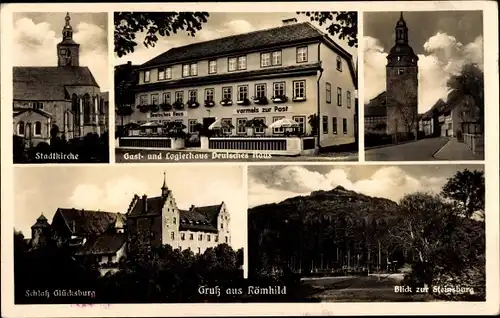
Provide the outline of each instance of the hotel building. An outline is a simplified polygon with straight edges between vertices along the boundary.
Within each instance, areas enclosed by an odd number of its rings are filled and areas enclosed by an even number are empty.
[[[293,120],[299,124],[298,129],[303,137],[309,136],[315,148],[351,143],[355,141],[356,92],[357,82],[355,66],[351,55],[328,36],[309,23],[297,23],[296,19],[283,20],[282,26],[173,48],[137,67],[138,82],[135,86],[135,108],[125,122],[148,123],[183,122],[188,133],[195,134],[197,123],[207,127],[215,121],[220,120],[231,124],[235,128],[226,128],[226,134],[231,138],[244,138],[249,139],[257,137],[283,138],[285,129],[257,127],[250,131],[246,124],[249,120],[259,119],[267,126],[276,121],[285,118]]]

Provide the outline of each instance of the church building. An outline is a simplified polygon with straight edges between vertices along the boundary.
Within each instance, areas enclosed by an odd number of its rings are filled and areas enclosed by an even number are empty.
[[[409,44],[408,27],[401,11],[400,18],[396,24],[395,31],[395,43],[387,57],[386,72],[386,91],[380,94],[369,102],[365,107],[365,130],[375,130],[381,127],[380,122],[381,118],[385,120],[385,133],[392,136],[403,135],[410,133],[416,134],[418,127],[417,123],[418,109],[418,58]]]
[[[62,31],[62,40],[55,49],[57,56],[57,66],[47,66],[13,67],[13,134],[24,138],[26,146],[34,146],[41,142],[50,143],[51,136],[58,136],[67,140],[83,137],[89,133],[95,133],[100,134],[107,130],[107,117],[108,107],[98,84],[88,67],[80,66],[79,54],[81,46],[73,40],[73,29],[70,23],[71,18],[68,12],[65,18],[65,25]]]
[[[101,273],[117,270],[118,262],[139,248],[147,248],[153,246],[170,245],[173,249],[190,250],[196,254],[203,254],[207,248],[214,247],[220,244],[231,244],[230,217],[225,202],[215,205],[197,207],[193,205],[187,210],[179,209],[172,192],[167,186],[165,176],[159,197],[151,197],[134,195],[125,213],[119,213],[69,208],[58,208],[50,223],[42,213],[32,227],[31,248],[36,249],[55,242],[57,246],[71,248],[75,257],[93,257],[100,265]]]

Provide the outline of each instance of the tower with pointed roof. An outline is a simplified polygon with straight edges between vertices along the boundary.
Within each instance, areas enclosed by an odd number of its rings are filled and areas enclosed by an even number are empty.
[[[32,234],[32,238],[31,245],[33,249],[36,249],[47,245],[50,238],[51,232],[50,234],[51,227],[46,217],[42,213],[37,219],[36,223],[31,227]]]
[[[161,188],[161,194],[163,198],[164,196],[164,198],[168,196],[168,189],[166,185],[166,174],[164,171],[164,177],[163,184]]]
[[[410,133],[417,134],[418,94],[418,58],[409,44],[408,28],[402,11],[395,27],[395,43],[387,57],[386,74],[387,104],[387,133],[394,136]]]
[[[68,12],[65,18],[65,24],[62,31],[62,40],[57,46],[58,66],[62,67],[66,67],[68,66],[72,67],[79,66],[79,45],[73,39],[73,31],[72,27],[70,23],[71,18]]]

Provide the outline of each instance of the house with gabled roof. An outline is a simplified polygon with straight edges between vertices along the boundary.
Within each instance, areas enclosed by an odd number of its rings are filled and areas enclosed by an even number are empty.
[[[151,122],[163,124],[171,121],[182,122],[190,134],[195,134],[200,123],[205,129],[217,120],[223,121],[227,127],[222,129],[224,134],[231,137],[243,137],[260,136],[284,138],[286,131],[283,127],[268,128],[272,123],[285,118],[297,122],[300,133],[310,136],[316,147],[326,147],[354,142],[356,131],[355,118],[356,114],[357,80],[356,67],[352,55],[323,32],[308,22],[299,23],[296,18],[283,20],[282,26],[204,41],[172,48],[137,67],[138,81],[134,88],[136,109],[128,120],[142,125]],[[148,147],[148,142],[138,138],[131,143],[125,138],[119,147],[137,147],[141,143]],[[247,129],[246,123],[256,119],[265,124],[252,130]],[[231,149],[244,150],[244,145],[236,142]],[[317,121],[311,124],[310,115],[316,115]],[[213,147],[225,146],[217,143]],[[162,129],[160,124],[158,134]]]
[[[68,12],[65,19],[65,25],[62,31],[62,41],[58,44],[56,49],[58,62],[57,66],[25,66],[13,67],[13,129],[14,135],[22,137],[27,145],[33,146],[41,142],[50,143],[51,136],[56,135],[63,137],[67,140],[83,137],[90,132],[100,134],[107,129],[107,119],[108,107],[105,100],[107,97],[102,95],[98,84],[89,68],[80,65],[79,53],[80,45],[73,40],[73,29],[70,23],[71,18]]]

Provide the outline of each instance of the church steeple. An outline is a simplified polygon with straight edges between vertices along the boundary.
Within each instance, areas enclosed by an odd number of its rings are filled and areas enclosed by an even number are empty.
[[[166,185],[166,174],[164,171],[164,177],[163,184],[161,188],[162,197],[166,197],[168,194],[168,189]]]
[[[58,66],[70,66],[72,67],[79,66],[79,45],[73,39],[73,29],[70,23],[71,18],[68,11],[65,17],[65,24],[62,30],[62,40],[57,46]]]
[[[403,12],[400,12],[400,17],[397,23],[395,28],[396,34],[396,38],[395,40],[396,44],[408,44],[408,29],[406,25],[406,21],[405,21],[403,16]]]
[[[69,14],[69,12],[67,12],[65,19],[65,25],[62,30],[63,40],[71,40],[73,35],[73,31],[72,27],[70,23],[71,18]]]

